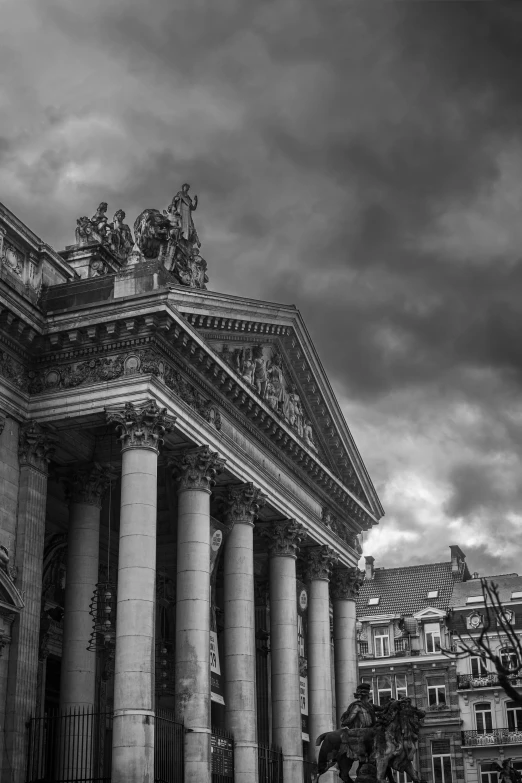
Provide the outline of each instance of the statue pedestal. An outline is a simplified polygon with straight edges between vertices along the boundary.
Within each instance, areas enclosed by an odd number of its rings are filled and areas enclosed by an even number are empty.
[[[377,783],[377,773],[376,766],[371,763],[363,763],[359,769],[358,772],[355,783]]]
[[[123,265],[122,261],[115,257],[107,246],[100,243],[92,243],[88,244],[67,246],[59,255],[73,268],[80,278],[88,278],[112,274],[119,272]]]

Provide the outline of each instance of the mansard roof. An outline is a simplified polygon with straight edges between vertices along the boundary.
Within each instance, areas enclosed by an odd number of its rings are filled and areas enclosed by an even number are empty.
[[[429,607],[445,611],[449,608],[455,582],[462,580],[463,572],[452,573],[452,562],[435,563],[386,569],[382,568],[375,569],[373,579],[364,579],[357,601],[357,617],[363,617],[391,613],[398,615],[411,616]],[[368,605],[371,598],[379,598],[379,603],[375,605]],[[439,592],[436,598],[428,597],[428,593],[434,591]]]

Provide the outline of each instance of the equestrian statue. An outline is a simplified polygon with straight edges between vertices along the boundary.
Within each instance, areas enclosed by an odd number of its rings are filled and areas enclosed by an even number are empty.
[[[406,772],[413,783],[423,783],[412,763],[418,746],[418,737],[425,713],[414,706],[409,698],[389,699],[381,706],[374,705],[370,699],[370,687],[368,683],[361,683],[354,694],[355,698],[341,718],[341,726],[339,730],[321,734],[316,741],[316,746],[320,746],[318,761],[318,771],[315,782],[332,767],[337,766],[341,780],[345,783],[353,783],[350,773],[353,762],[358,761],[356,783],[395,783],[392,771]]]

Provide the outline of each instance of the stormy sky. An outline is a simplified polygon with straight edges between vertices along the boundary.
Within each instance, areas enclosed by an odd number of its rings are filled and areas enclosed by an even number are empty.
[[[381,524],[365,541],[365,549],[382,567],[448,559],[450,543],[462,546],[471,570],[485,574],[521,571],[522,434],[522,9],[519,3],[422,0],[152,0],[46,0],[2,0],[4,35],[0,52],[0,199],[57,250],[73,242],[76,217],[93,214],[100,200],[108,201],[110,215],[122,206],[130,224],[145,207],[164,208],[185,180],[201,198],[196,220],[213,290],[294,304],[301,310],[387,513]]]

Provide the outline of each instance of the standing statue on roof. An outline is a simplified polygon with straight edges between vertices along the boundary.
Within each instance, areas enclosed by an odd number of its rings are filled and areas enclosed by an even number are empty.
[[[198,197],[196,194],[193,199],[189,194],[190,184],[184,183],[181,189],[173,198],[167,212],[179,215],[180,223],[180,236],[187,242],[199,248],[201,244],[194,225],[192,214],[197,208],[198,204]]]

